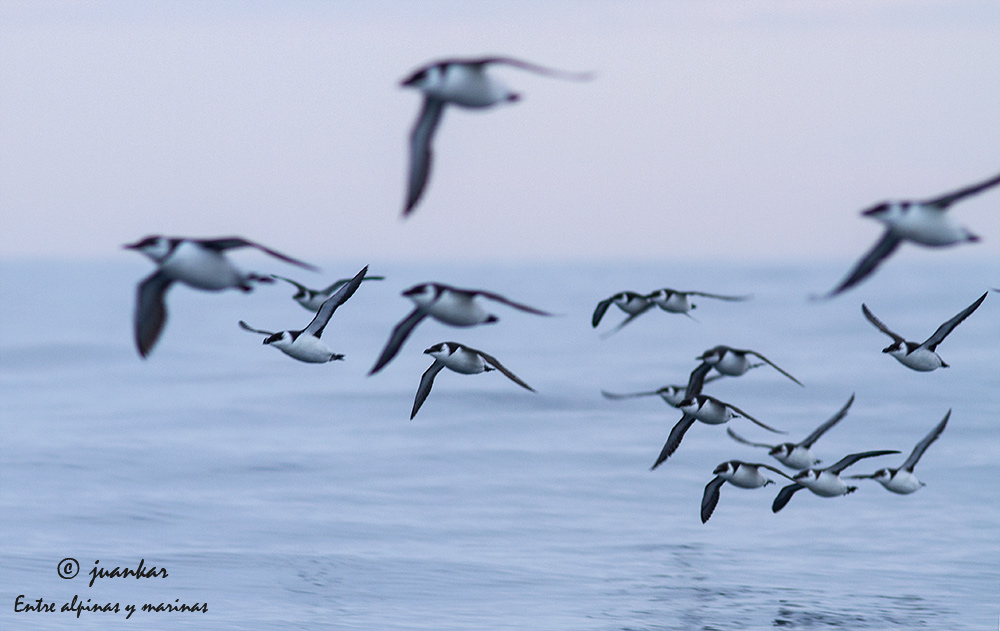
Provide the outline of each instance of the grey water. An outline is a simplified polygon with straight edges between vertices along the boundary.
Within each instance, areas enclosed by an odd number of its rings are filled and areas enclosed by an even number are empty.
[[[134,284],[152,269],[144,260],[86,261],[7,260],[0,263],[0,629],[434,629],[641,630],[997,628],[1000,617],[1000,358],[1000,294],[994,293],[938,349],[951,368],[915,373],[880,352],[890,341],[861,317],[861,302],[907,338],[920,340],[1000,280],[999,262],[903,252],[861,287],[828,302],[809,301],[841,278],[849,264],[644,262],[412,264],[351,261],[325,264],[323,275],[301,273],[252,255],[240,260],[248,268],[298,277],[314,287],[353,274],[365,263],[387,280],[366,283],[332,320],[323,336],[346,360],[323,365],[297,363],[236,326],[240,318],[261,329],[302,329],[312,316],[290,299],[292,287],[278,282],[248,294],[171,289],[167,327],[148,361],[138,359],[131,342]],[[724,485],[718,507],[707,525],[698,518],[702,492],[716,465],[728,459],[769,462],[766,452],[733,442],[721,426],[694,425],[673,457],[655,471],[648,470],[680,413],[655,398],[607,401],[599,391],[629,392],[685,383],[698,354],[717,343],[757,350],[803,381],[802,388],[768,367],[712,383],[705,390],[787,433],[778,437],[741,418],[729,422],[738,433],[761,442],[800,440],[856,394],[850,414],[814,445],[825,464],[864,449],[896,449],[903,453],[857,463],[847,474],[896,466],[950,408],[950,425],[915,468],[925,487],[909,496],[894,495],[868,479],[852,495],[824,499],[803,490],[777,515],[769,507],[781,483],[752,491]],[[499,323],[464,330],[425,320],[385,371],[366,377],[393,325],[412,308],[399,291],[426,280],[491,290],[558,315],[547,319],[493,304]],[[650,291],[662,287],[754,295],[747,303],[700,300],[692,318],[653,310],[610,337],[601,335],[623,317],[613,306],[597,331],[589,323],[596,302],[620,290]],[[443,371],[415,420],[408,419],[416,386],[431,359],[420,351],[448,339],[488,351],[538,391],[531,394],[495,372],[469,376]],[[167,577],[89,579],[92,568],[138,567],[167,569]],[[207,611],[141,611],[144,603],[204,604]],[[84,604],[119,605],[122,611],[58,611],[75,597]],[[64,557],[79,561],[76,578],[59,577]],[[19,610],[19,603],[55,603],[56,612]],[[141,607],[126,620],[125,605]]]

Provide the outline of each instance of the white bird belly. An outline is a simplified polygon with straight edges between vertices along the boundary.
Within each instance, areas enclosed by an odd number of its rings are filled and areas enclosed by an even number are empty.
[[[927,349],[918,349],[908,354],[900,353],[899,354],[893,353],[893,356],[902,364],[914,370],[924,372],[932,371],[941,367],[944,363],[936,352],[931,351]]]
[[[890,480],[885,481],[879,480],[886,489],[897,494],[909,494],[914,492],[924,485],[911,473],[900,469]]]
[[[335,353],[320,339],[312,335],[302,334],[295,341],[288,345],[275,343],[272,344],[288,355],[303,362],[312,363],[325,363],[331,361]]]
[[[467,108],[483,108],[492,106],[502,101],[509,100],[512,93],[506,86],[488,76],[482,68],[471,68],[458,65],[450,67],[441,83],[435,86],[424,89],[427,94],[450,103]]]
[[[734,353],[727,352],[720,361],[715,364],[715,369],[720,373],[729,376],[742,376],[749,368],[749,361],[746,355],[738,355]]]
[[[463,374],[477,374],[486,371],[486,364],[482,357],[477,354],[462,350],[460,350],[447,357],[441,358],[446,367],[453,371]]]
[[[849,486],[838,476],[824,471],[820,475],[816,481],[798,480],[801,484],[817,495],[824,497],[833,497],[846,494]]]
[[[949,219],[943,212],[935,211],[927,211],[913,213],[893,223],[891,229],[897,235],[903,238],[926,246],[939,247],[952,245],[968,240],[970,236],[969,232]]]
[[[781,456],[775,455],[776,459],[783,464],[791,468],[802,470],[813,466],[817,461],[815,457],[810,450],[800,447],[796,447],[786,456]]]
[[[244,281],[244,274],[229,261],[223,254],[204,249],[186,242],[180,244],[170,257],[164,261],[160,268],[167,275],[180,282],[199,289],[215,291],[242,285]]]
[[[472,326],[483,323],[490,318],[490,314],[470,297],[460,294],[444,293],[434,302],[424,308],[428,315],[446,324],[463,327]]]
[[[657,302],[661,309],[673,313],[686,313],[692,309],[687,295],[674,293],[668,299]]]
[[[733,417],[732,413],[727,406],[711,401],[707,401],[699,410],[689,413],[701,422],[708,424],[723,424],[729,421]]]
[[[729,482],[737,487],[749,489],[758,488],[763,486],[769,481],[759,471],[756,467],[752,467],[745,465],[741,465],[735,474],[725,478]]]

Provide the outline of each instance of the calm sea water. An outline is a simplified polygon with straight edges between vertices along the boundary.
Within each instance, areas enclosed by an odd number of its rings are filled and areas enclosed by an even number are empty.
[[[235,326],[240,318],[261,329],[302,328],[310,318],[281,283],[247,295],[171,290],[167,330],[148,362],[132,349],[130,321],[135,282],[152,269],[143,259],[102,263],[19,261],[0,262],[0,417],[0,627],[7,629],[533,629],[542,630],[765,629],[991,629],[1000,620],[1000,413],[1000,294],[994,294],[938,348],[952,367],[927,374],[912,372],[879,352],[889,341],[861,317],[861,301],[908,338],[920,340],[1000,280],[1000,264],[919,252],[901,253],[863,287],[828,303],[808,302],[805,296],[831,288],[850,265],[614,264],[380,265],[369,260],[326,265],[323,275],[299,274],[265,259],[241,258],[247,267],[300,277],[313,286],[356,272],[366,262],[389,279],[364,285],[334,317],[324,336],[347,360],[325,365],[299,364]],[[599,390],[626,392],[685,382],[697,354],[717,344],[756,349],[802,380],[802,388],[766,367],[705,389],[799,440],[856,394],[849,416],[820,440],[815,449],[828,464],[856,450],[897,449],[904,454],[858,464],[847,473],[899,465],[917,441],[951,409],[951,423],[916,468],[926,487],[911,496],[892,495],[872,481],[850,496],[828,499],[801,492],[776,516],[769,507],[779,485],[751,491],[725,486],[716,513],[705,526],[699,520],[700,498],[716,464],[732,458],[768,462],[766,452],[732,442],[721,428],[696,423],[672,458],[654,473],[648,470],[680,413],[656,399],[604,400]],[[399,291],[426,279],[488,289],[561,315],[543,319],[495,304],[500,323],[466,330],[423,322],[395,361],[374,378],[365,377],[392,328],[411,308]],[[606,340],[589,326],[595,302],[621,289],[651,290],[662,286],[755,296],[746,304],[700,300],[694,319],[653,311]],[[533,395],[495,373],[465,377],[445,370],[415,421],[407,420],[416,386],[429,362],[422,349],[451,339],[488,351],[539,391]],[[89,588],[91,568],[136,567],[167,569],[167,577],[99,579]],[[126,620],[126,604],[207,604],[207,613],[138,611]],[[76,595],[83,604],[118,604],[122,612],[59,612]],[[14,612],[17,597],[56,604],[57,612]],[[763,443],[775,438],[742,418],[733,429]],[[65,580],[56,573],[61,558],[78,559],[80,575]],[[613,308],[603,329],[622,317]]]

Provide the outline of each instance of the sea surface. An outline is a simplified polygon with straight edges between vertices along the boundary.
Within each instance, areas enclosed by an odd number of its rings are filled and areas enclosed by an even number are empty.
[[[300,329],[311,319],[285,283],[214,294],[176,287],[168,295],[169,321],[150,359],[140,360],[132,345],[131,316],[136,282],[153,270],[148,261],[124,253],[113,261],[0,260],[0,629],[616,630],[859,629],[997,629],[1000,614],[1000,294],[994,292],[938,349],[951,368],[914,373],[880,352],[890,341],[862,317],[861,302],[901,334],[920,341],[991,287],[1000,287],[1000,262],[958,258],[953,252],[902,251],[862,286],[830,301],[809,301],[838,282],[853,261],[827,264],[700,262],[381,264],[376,261],[331,261],[316,275],[250,253],[234,255],[247,268],[295,277],[314,287],[353,274],[365,264],[387,280],[367,282],[333,317],[323,336],[346,360],[319,366],[296,362],[237,326],[240,318],[263,330]],[[600,391],[632,392],[685,383],[699,353],[718,344],[757,350],[802,381],[802,388],[767,366],[709,384],[705,391],[788,433],[773,435],[743,418],[729,422],[738,433],[759,442],[799,441],[856,394],[850,413],[813,448],[827,465],[852,452],[892,448],[903,453],[857,463],[847,474],[897,466],[950,408],[950,425],[915,468],[925,487],[909,496],[893,495],[869,479],[846,497],[822,498],[803,490],[777,515],[769,507],[781,483],[752,491],[724,485],[718,507],[707,525],[698,518],[702,492],[716,465],[730,459],[774,463],[765,451],[733,442],[721,426],[694,425],[672,458],[652,473],[649,469],[680,413],[656,398],[605,400]],[[423,280],[488,289],[558,315],[546,318],[490,303],[499,323],[461,330],[425,320],[385,371],[366,376],[393,327],[413,306],[399,292]],[[612,335],[601,336],[624,316],[613,306],[595,331],[589,321],[596,302],[620,290],[650,291],[662,287],[754,296],[744,303],[699,299],[692,318],[654,310]],[[417,383],[430,362],[424,348],[450,339],[485,350],[538,391],[531,394],[496,372],[470,376],[443,371],[415,420],[408,419]],[[90,579],[91,569],[140,566],[153,576]],[[119,611],[59,611],[76,596],[79,604],[119,605]],[[199,611],[141,611],[145,603],[197,606]],[[76,559],[78,576],[61,578],[62,559]],[[57,611],[14,611],[40,599]]]

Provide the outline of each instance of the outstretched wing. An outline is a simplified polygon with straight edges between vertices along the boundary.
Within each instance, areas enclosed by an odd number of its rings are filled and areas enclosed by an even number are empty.
[[[673,428],[659,455],[650,470],[654,470],[674,453],[679,445],[684,435],[696,420],[693,416],[685,413],[677,424]]]
[[[613,301],[613,296],[599,302],[596,307],[592,317],[592,326],[596,328],[600,322],[609,307]]]
[[[932,351],[936,349],[937,345],[960,323],[979,307],[989,292],[985,292],[981,297],[968,307],[958,314],[943,324],[922,344]]]
[[[270,336],[275,334],[274,332],[263,330],[253,328],[244,321],[240,319],[239,326],[243,329],[250,332],[263,335]]]
[[[862,307],[863,314],[870,322],[883,333],[889,336],[897,343],[904,343],[906,339],[892,331],[871,312],[863,302]]]
[[[846,456],[829,467],[828,466],[825,470],[838,475],[845,469],[858,461],[862,459],[884,455],[901,453],[896,450],[878,450],[851,454]]]
[[[412,420],[426,399],[431,390],[435,376],[444,368],[444,364],[440,360],[435,360],[433,364],[424,372],[419,383],[411,413],[410,420]]]
[[[809,436],[798,444],[800,447],[809,448],[818,438],[835,424],[845,417],[850,407],[854,402],[855,396],[853,392],[846,404],[833,416],[814,430]]]
[[[777,513],[786,505],[794,494],[805,487],[797,482],[782,488],[779,492],[772,504],[772,512]]]
[[[424,311],[417,307],[405,318],[395,326],[387,343],[373,368],[369,372],[369,377],[380,370],[392,360],[401,348],[403,344],[414,328],[426,315]]]
[[[703,523],[706,523],[714,511],[718,502],[720,494],[720,490],[725,481],[721,476],[716,476],[706,485],[703,496],[701,506],[701,519]]]
[[[499,294],[485,291],[476,290],[468,293],[475,295],[479,295],[525,312],[543,316],[553,316],[553,314],[529,306],[524,304],[513,301]]]
[[[782,434],[787,434],[787,432],[781,431],[767,425],[763,423],[751,416],[746,413],[740,409],[730,404],[726,404],[739,415],[772,432]]]
[[[309,289],[303,285],[291,279],[281,276],[271,274],[271,278],[279,279],[289,283],[296,287],[298,291],[297,295],[308,295]]]
[[[765,448],[771,449],[774,448],[774,445],[759,443],[752,442],[742,437],[732,430],[731,428],[727,427],[727,434],[736,441],[749,446]]]
[[[740,351],[757,357],[787,377],[794,382],[801,386],[804,385],[795,378],[795,377],[778,366],[758,352],[750,350]]]
[[[746,301],[752,299],[753,294],[739,295],[722,295],[702,292],[694,291],[687,292],[683,292],[692,295],[727,301]]]
[[[318,293],[326,294],[335,291],[352,279],[339,279]],[[377,280],[385,280],[384,276],[367,275],[362,278],[362,281]],[[280,276],[275,278],[281,278]]]
[[[954,203],[966,197],[973,195],[1000,184],[1000,174],[991,178],[976,184],[971,185],[953,192],[922,202],[922,204],[935,207],[941,210],[944,210]]]
[[[478,350],[473,351],[479,353],[486,361],[488,363],[517,384],[530,391],[535,392],[535,390],[501,364],[498,360],[490,355]]]
[[[951,412],[950,408],[941,422],[934,428],[917,444],[912,452],[900,468],[907,471],[912,472],[915,466],[926,449],[938,438],[945,428],[950,417]]]
[[[554,69],[511,57],[499,56],[464,61],[467,63],[475,65],[498,64],[503,64],[511,66],[538,74],[551,77],[579,81],[587,81],[594,78],[593,72],[573,72]]]
[[[706,374],[712,369],[711,365],[703,361],[700,365],[693,370],[689,377],[685,392],[685,399],[692,398],[701,393],[705,379]]]
[[[228,237],[224,238],[197,240],[195,241],[206,248],[220,252],[232,249],[247,247],[253,247],[275,258],[300,267],[314,271],[319,271],[316,267],[278,252],[260,244],[240,237]]]
[[[138,285],[136,303],[134,314],[134,338],[140,357],[146,358],[156,343],[165,323],[166,315],[164,296],[173,280],[158,270],[146,278]]]
[[[655,306],[655,303],[650,302],[650,303],[644,306],[638,313],[630,314],[622,321],[612,329],[602,335],[605,338],[619,331],[638,317],[644,314]]]
[[[349,299],[356,291],[360,285],[364,276],[368,269],[367,264],[360,272],[328,299],[323,302],[310,324],[304,329],[304,333],[318,337],[322,335],[324,329],[332,315],[338,307]]]
[[[407,198],[403,213],[404,218],[412,212],[422,195],[429,177],[432,160],[432,140],[441,119],[446,102],[436,98],[425,96],[420,114],[411,132],[410,139],[410,162],[408,180]]]
[[[887,229],[879,241],[871,248],[838,286],[826,295],[817,297],[823,299],[829,299],[859,283],[874,271],[900,244],[900,239]]]

